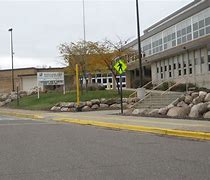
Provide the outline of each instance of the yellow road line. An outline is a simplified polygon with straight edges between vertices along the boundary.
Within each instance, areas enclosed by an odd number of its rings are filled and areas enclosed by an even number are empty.
[[[151,127],[142,126],[130,125],[125,124],[111,123],[95,121],[88,120],[72,119],[58,118],[53,120],[59,121],[77,124],[84,125],[89,125],[103,127],[109,128],[126,130],[151,133],[162,135],[165,135],[181,137],[196,139],[203,140],[210,140],[210,133],[202,132],[191,131],[177,130],[161,128]]]
[[[95,117],[93,116],[92,118],[100,118],[100,120],[111,120],[118,121],[135,122],[144,123],[153,124],[170,125],[184,126],[191,127],[210,127],[210,126],[206,125],[198,124],[190,124],[182,123],[166,122],[160,122],[160,120],[156,119],[158,120],[154,120],[138,119],[140,120],[134,119],[129,119],[131,120],[126,119],[121,116],[117,117],[100,117],[102,116]],[[66,115],[62,114],[53,114],[57,116],[66,117]],[[80,116],[83,118],[91,118],[90,116]],[[210,122],[209,123],[210,125]]]

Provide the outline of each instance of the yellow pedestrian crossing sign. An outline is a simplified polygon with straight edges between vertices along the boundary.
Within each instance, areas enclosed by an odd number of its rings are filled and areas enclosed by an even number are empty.
[[[119,74],[120,74],[124,73],[127,68],[126,64],[121,60],[120,60],[118,61],[117,61],[115,65],[114,66],[114,67]]]

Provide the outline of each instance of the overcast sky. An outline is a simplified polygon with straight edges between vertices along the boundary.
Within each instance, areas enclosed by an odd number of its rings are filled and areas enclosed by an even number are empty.
[[[0,69],[11,68],[10,45],[10,33],[8,32],[8,28],[13,27],[14,45],[14,64],[15,68],[26,67],[36,67],[45,65],[54,67],[58,66],[62,66],[62,60],[59,56],[58,48],[59,44],[66,42],[73,42],[83,39],[82,0],[69,0],[64,1],[60,0],[44,1],[18,1],[12,0],[4,1],[0,0]],[[136,21],[135,0],[85,0],[86,32],[87,40],[94,41],[99,41],[106,38],[111,40],[116,41],[119,37],[124,40],[131,39],[135,39],[136,35]],[[139,1],[141,28],[142,31],[153,24],[182,7],[193,0],[141,0]]]

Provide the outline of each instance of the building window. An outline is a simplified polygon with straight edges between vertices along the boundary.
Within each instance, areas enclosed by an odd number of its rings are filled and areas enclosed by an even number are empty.
[[[96,82],[95,79],[92,79],[92,83],[95,83]]]
[[[161,73],[161,79],[163,79],[163,73]]]
[[[205,63],[204,58],[205,57],[201,57],[201,64],[204,64]]]
[[[178,68],[181,68],[181,63],[178,63]]]
[[[181,76],[181,70],[179,70],[178,73],[179,76]]]
[[[167,66],[165,66],[165,71],[167,71]]]
[[[103,83],[107,83],[107,79],[103,79]]]
[[[163,72],[163,67],[161,65],[161,72]]]
[[[189,74],[192,74],[192,67],[190,67],[189,70]]]
[[[176,68],[176,64],[174,62],[174,71]]]
[[[208,71],[210,71],[210,51],[208,51]]]
[[[206,34],[209,34],[210,32],[210,26],[208,27],[206,27]]]
[[[169,65],[169,72],[171,69],[171,65]]]
[[[169,73],[169,77],[172,77],[172,73],[170,71]]]
[[[136,76],[139,76],[139,70],[136,70]]]
[[[97,79],[97,83],[101,83],[101,79]]]
[[[109,78],[109,83],[112,83],[112,78]]]
[[[157,67],[157,73],[159,73],[159,67]]]
[[[184,75],[186,75],[186,69],[184,69]]]

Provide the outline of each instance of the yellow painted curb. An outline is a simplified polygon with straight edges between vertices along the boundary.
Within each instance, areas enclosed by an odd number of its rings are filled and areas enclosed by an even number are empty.
[[[165,135],[181,137],[196,139],[203,140],[210,140],[210,133],[205,132],[191,131],[177,130],[161,128],[152,127],[142,126],[131,125],[114,123],[101,122],[88,120],[73,119],[57,118],[58,119],[53,119],[53,120],[65,122],[78,124],[83,125],[89,125],[103,127],[109,128],[126,130],[142,132],[155,133],[153,134]]]
[[[43,119],[43,117],[39,115],[30,114],[26,114],[13,112],[6,112],[0,111],[0,114],[3,115],[12,116],[24,118],[39,119]]]

